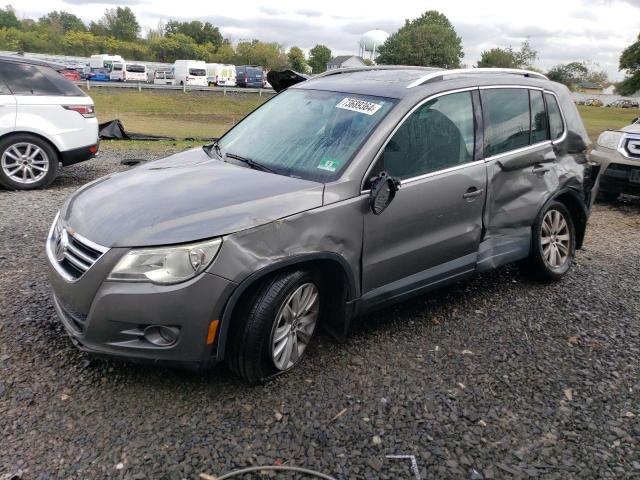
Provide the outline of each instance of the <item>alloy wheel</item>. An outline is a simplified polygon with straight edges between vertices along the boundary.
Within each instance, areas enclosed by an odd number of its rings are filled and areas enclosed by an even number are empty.
[[[319,313],[319,292],[317,286],[312,283],[305,283],[294,290],[285,300],[279,310],[271,334],[271,354],[274,365],[279,370],[284,371],[296,364],[305,351],[314,332]]]
[[[10,146],[4,151],[0,160],[0,165],[5,175],[15,182],[21,184],[31,184],[39,181],[46,176],[49,170],[50,164],[48,156],[44,150],[35,144],[27,142],[20,142]]]
[[[541,244],[543,252],[543,257],[548,266],[554,269],[560,268],[568,261],[570,254],[571,242],[571,238],[569,226],[563,214],[558,210],[554,209],[547,211],[543,219],[541,231]]]

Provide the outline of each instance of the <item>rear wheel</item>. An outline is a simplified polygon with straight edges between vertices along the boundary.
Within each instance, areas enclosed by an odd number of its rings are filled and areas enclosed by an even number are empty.
[[[300,362],[315,332],[319,318],[322,298],[318,280],[308,272],[296,271],[283,273],[265,282],[254,294],[239,314],[235,316],[230,339],[228,362],[231,369],[248,383],[254,384],[261,383],[274,376],[289,370]]]
[[[575,230],[571,214],[562,202],[552,202],[542,213],[538,218],[533,228],[531,253],[527,263],[527,270],[539,278],[544,280],[557,281],[568,272],[575,255]]]
[[[0,184],[7,188],[17,190],[28,190],[47,186],[54,180],[57,174],[59,160],[57,152],[48,143],[36,136],[27,134],[10,136],[0,142]]]

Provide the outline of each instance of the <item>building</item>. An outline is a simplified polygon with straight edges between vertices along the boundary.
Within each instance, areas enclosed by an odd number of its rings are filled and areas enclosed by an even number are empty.
[[[366,65],[362,57],[351,55],[335,56],[331,61],[327,63],[327,70],[342,68],[358,67],[362,67]]]
[[[594,94],[602,94],[604,89],[602,85],[592,82],[585,81],[580,83],[576,86],[576,91],[581,93],[593,95]]]

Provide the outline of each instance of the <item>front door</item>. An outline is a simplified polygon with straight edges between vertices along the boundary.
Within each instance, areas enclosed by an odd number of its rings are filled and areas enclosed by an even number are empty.
[[[401,187],[388,208],[379,215],[367,212],[364,222],[362,293],[365,305],[378,304],[470,273],[474,270],[482,228],[482,219],[486,187],[486,168],[483,160],[476,155],[477,119],[471,90],[435,97],[417,107],[396,130],[376,163],[373,175],[382,170],[401,180]]]

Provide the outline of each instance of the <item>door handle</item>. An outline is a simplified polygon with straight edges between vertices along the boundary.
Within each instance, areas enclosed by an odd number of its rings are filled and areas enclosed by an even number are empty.
[[[537,174],[543,174],[547,173],[550,169],[549,166],[540,164],[537,164],[533,167],[532,172],[532,173]]]
[[[465,193],[463,194],[463,198],[467,200],[471,201],[482,194],[484,191],[484,189],[479,189],[476,187],[469,187]]]

